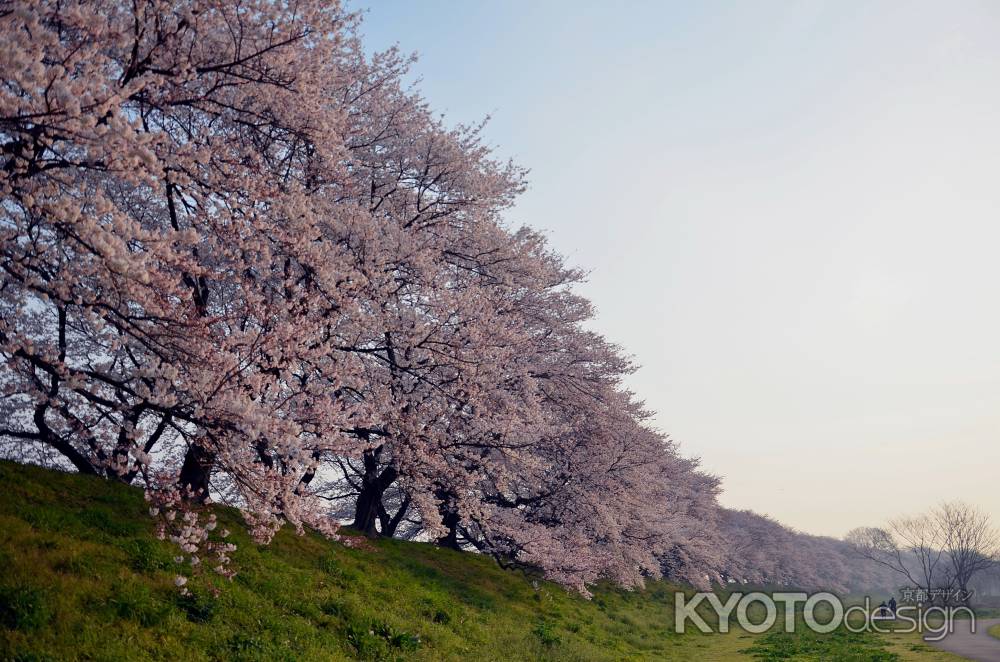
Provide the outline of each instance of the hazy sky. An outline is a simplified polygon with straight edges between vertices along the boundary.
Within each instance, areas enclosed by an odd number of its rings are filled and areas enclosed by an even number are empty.
[[[625,3],[529,2],[381,2],[370,4],[363,29],[370,48],[398,45],[421,56],[415,70],[427,100],[451,122],[470,122],[493,115],[486,134],[501,154],[531,168],[531,188],[510,215],[511,223],[545,229],[554,247],[592,274],[582,290],[599,308],[595,326],[634,355],[643,368],[629,383],[658,413],[657,424],[724,481],[723,503],[764,512],[805,531],[841,536],[852,527],[923,509],[945,497],[973,501],[1000,517],[1000,2],[832,2]]]

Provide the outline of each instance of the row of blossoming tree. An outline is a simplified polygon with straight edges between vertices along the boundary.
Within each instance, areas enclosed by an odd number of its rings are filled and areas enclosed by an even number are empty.
[[[620,383],[634,367],[618,348],[584,326],[593,310],[572,288],[582,278],[532,230],[508,228],[501,217],[524,187],[524,170],[494,158],[475,127],[448,128],[404,82],[409,61],[393,50],[366,57],[353,15],[328,0],[0,2],[1,65],[0,294],[0,438],[5,456],[65,466],[111,480],[144,485],[162,527],[195,562],[210,549],[225,563],[230,547],[213,538],[214,523],[192,509],[212,497],[240,506],[256,539],[265,543],[284,522],[335,535],[339,513],[368,535],[410,535],[541,567],[549,577],[579,589],[602,577],[631,587],[662,571],[699,584],[736,573],[715,500],[718,484],[648,424],[649,413]]]

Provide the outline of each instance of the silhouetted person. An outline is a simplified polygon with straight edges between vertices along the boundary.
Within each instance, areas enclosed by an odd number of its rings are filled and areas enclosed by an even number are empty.
[[[885,601],[884,601],[879,605],[879,609],[878,613],[879,617],[884,617],[888,616],[888,610],[887,605]]]
[[[892,616],[895,616],[897,607],[897,603],[894,596],[890,598],[888,605],[889,611]]]

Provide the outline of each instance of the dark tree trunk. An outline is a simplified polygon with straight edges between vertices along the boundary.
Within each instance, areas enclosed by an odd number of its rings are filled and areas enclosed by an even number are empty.
[[[410,498],[407,494],[403,499],[395,515],[390,516],[384,506],[380,506],[378,514],[381,528],[381,534],[385,537],[393,537],[399,525],[409,508],[410,502]]]
[[[100,476],[101,472],[84,456],[79,452],[68,442],[50,429],[45,420],[45,413],[48,405],[38,405],[34,411],[34,421],[38,430],[38,438],[53,447],[69,460],[81,474]]]
[[[376,538],[379,534],[376,524],[378,521],[384,493],[389,486],[394,482],[398,475],[397,471],[390,466],[379,472],[379,458],[381,447],[365,452],[363,457],[364,467],[364,473],[362,477],[360,493],[355,508],[355,517],[351,526],[371,538]]]
[[[190,491],[192,501],[202,502],[208,497],[210,476],[215,459],[214,453],[198,443],[194,443],[189,447],[184,459],[178,482],[182,488],[187,487]]]
[[[442,521],[447,530],[447,534],[436,541],[439,546],[459,550],[461,549],[458,540],[458,531],[460,519],[458,513],[451,508],[443,514]]]
[[[378,536],[378,531],[376,525],[378,518],[378,512],[381,496],[374,488],[370,487],[366,489],[363,488],[356,504],[354,521],[351,526],[355,529],[363,533],[370,538],[374,538]]]
[[[201,501],[208,497],[209,481],[215,459],[215,454],[195,443],[190,445],[185,455],[178,483],[181,487],[190,486],[194,492],[196,500]],[[208,304],[210,296],[207,280],[202,276],[195,277],[185,270],[182,274],[182,281],[191,288],[192,298],[199,317],[206,317],[208,313]],[[165,193],[170,222],[175,231],[181,231],[181,227],[174,195],[180,189],[171,181],[168,176],[165,180]],[[193,256],[198,257],[197,247]]]

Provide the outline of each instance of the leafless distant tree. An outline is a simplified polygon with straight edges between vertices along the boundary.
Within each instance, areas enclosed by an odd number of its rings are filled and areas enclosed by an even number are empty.
[[[950,564],[950,572],[955,585],[967,600],[969,594],[970,581],[976,574],[988,569],[1000,561],[1000,536],[992,524],[990,516],[981,510],[965,502],[955,501],[941,504],[934,512],[933,516],[940,530],[944,549]]]
[[[891,520],[885,527],[868,527],[855,529],[848,534],[847,539],[857,554],[892,570],[904,577],[915,587],[930,593],[936,589],[958,589],[963,601],[968,602],[972,577],[997,564],[1000,559],[1000,536],[986,513],[971,505],[957,501],[944,503],[927,514]]]
[[[909,581],[916,588],[925,590],[929,594],[932,590],[951,586],[952,580],[946,564],[942,564],[944,549],[944,539],[936,518],[929,515],[893,519],[884,527],[864,527],[855,529],[848,534],[847,539],[858,555],[875,562],[898,573]]]

